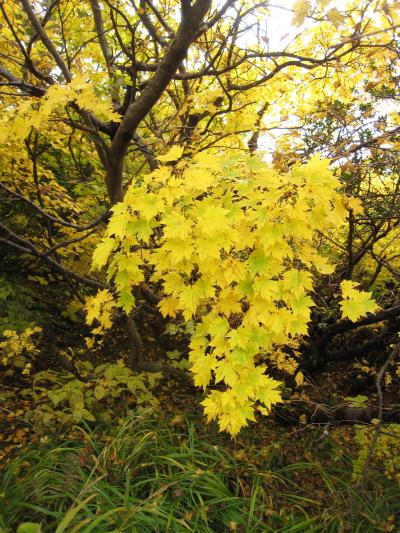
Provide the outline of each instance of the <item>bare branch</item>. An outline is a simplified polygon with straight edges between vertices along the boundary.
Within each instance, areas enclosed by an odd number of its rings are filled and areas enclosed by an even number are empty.
[[[0,182],[0,188],[1,188],[10,194],[28,204],[32,207],[44,217],[49,220],[57,224],[74,229],[79,232],[88,230],[96,226],[107,219],[109,215],[108,211],[104,213],[92,222],[87,224],[88,225],[81,226],[74,224],[53,216],[47,213],[33,202],[27,198],[17,192],[10,189],[6,186]]]
[[[368,450],[368,453],[364,464],[361,485],[364,488],[370,463],[376,448],[383,423],[383,399],[382,384],[384,376],[391,363],[400,353],[400,343],[396,344],[384,364],[381,368],[376,378],[376,384],[379,403],[377,416],[378,422],[375,427],[374,435]]]
[[[14,248],[23,253],[32,255],[42,260],[57,271],[67,278],[71,278],[82,284],[99,289],[107,288],[106,285],[92,278],[88,278],[77,273],[66,267],[44,253],[39,251],[31,242],[17,235],[3,224],[0,223],[0,229],[4,231],[9,238],[10,236],[12,240],[5,238],[0,238],[0,242]]]
[[[111,76],[113,69],[113,57],[105,35],[106,33],[104,26],[103,19],[100,6],[97,0],[90,0],[90,4],[92,10],[95,28],[106,65],[109,73]]]
[[[46,32],[38,19],[35,14],[29,0],[20,0],[24,10],[37,34],[46,48],[52,56],[63,74],[65,78],[68,82],[72,81],[72,76],[69,70],[62,59],[56,48],[48,36]]]

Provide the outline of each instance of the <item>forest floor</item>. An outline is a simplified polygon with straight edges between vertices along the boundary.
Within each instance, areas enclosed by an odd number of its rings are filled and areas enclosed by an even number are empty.
[[[216,424],[206,424],[199,403],[199,391],[188,383],[163,378],[153,390],[159,404],[154,408],[125,410],[116,405],[115,412],[121,413],[111,422],[81,422],[67,429],[51,428],[45,434],[21,423],[23,407],[3,419],[2,445],[6,451],[0,469],[0,533],[20,533],[55,532],[173,532],[214,533],[235,531],[244,532],[353,532],[398,531],[400,523],[400,485],[393,472],[387,472],[379,455],[370,467],[363,485],[361,479],[368,439],[361,441],[358,426],[341,426],[329,428],[299,420],[297,424],[282,425],[270,417],[262,417],[233,439],[219,432]]]
[[[339,425],[315,424],[302,415],[289,418],[260,416],[234,439],[218,431],[218,424],[205,422],[201,406],[202,392],[193,386],[190,380],[162,376],[146,389],[143,403],[134,400],[134,395],[121,380],[111,394],[91,404],[95,417],[71,423],[57,417],[69,407],[64,403],[51,402],[47,395],[55,387],[79,386],[85,400],[91,385],[80,381],[63,367],[54,352],[54,346],[67,356],[73,354],[72,361],[81,372],[85,372],[84,358],[92,370],[107,361],[116,368],[128,347],[118,334],[110,336],[106,343],[88,355],[83,342],[85,328],[53,310],[51,324],[47,321],[39,345],[40,351],[30,375],[3,373],[0,377],[0,533],[78,532],[111,533],[160,533],[169,532],[218,533],[234,531],[254,533],[273,532],[351,532],[400,531],[400,510],[399,425],[391,425],[382,432],[380,443],[363,478],[365,460],[375,429],[374,425]],[[293,399],[336,404],[345,400],[350,387],[354,403],[365,401],[357,389],[357,380],[368,389],[370,379],[360,368],[355,372],[339,365],[305,382]],[[155,340],[156,334],[145,327],[144,344],[148,358],[158,358],[163,350]],[[43,382],[37,381],[41,372],[46,373]],[[373,385],[369,393],[369,401],[374,398]],[[184,338],[177,345],[184,351]]]
[[[73,531],[106,533],[117,532],[230,532],[352,532],[397,531],[400,520],[400,486],[385,475],[380,464],[374,464],[369,471],[365,484],[361,486],[357,477],[354,428],[334,428],[327,436],[319,427],[285,428],[267,420],[245,430],[234,440],[219,432],[214,424],[205,425],[202,417],[187,404],[176,410],[170,403],[172,414],[151,410],[133,413],[110,424],[78,424],[65,435],[51,434],[31,439],[2,468],[0,474],[0,532],[7,533],[16,531],[20,533]],[[23,529],[26,522],[34,523],[36,529]]]

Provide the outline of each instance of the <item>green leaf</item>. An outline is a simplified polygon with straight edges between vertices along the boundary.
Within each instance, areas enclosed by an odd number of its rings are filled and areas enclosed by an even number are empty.
[[[70,525],[72,521],[82,508],[84,508],[92,499],[96,497],[96,494],[93,494],[83,500],[77,505],[70,508],[62,520],[59,524],[55,532],[56,533],[64,533],[69,525]]]
[[[348,400],[351,406],[356,407],[366,407],[367,403],[369,399],[367,396],[362,395],[358,395],[354,397],[347,397],[346,400]]]
[[[97,400],[99,400],[103,399],[106,395],[106,388],[101,385],[97,385],[94,390],[94,395]]]
[[[135,299],[131,292],[129,291],[123,291],[125,292],[121,292],[118,298],[118,303],[127,314],[129,314],[135,306]]]
[[[268,267],[270,263],[270,258],[265,256],[264,252],[260,249],[254,250],[249,258],[248,263],[249,271],[252,276],[255,276],[256,274],[267,275],[268,273]]]
[[[22,524],[18,525],[17,533],[41,533],[42,531],[41,525],[38,523],[27,522]]]

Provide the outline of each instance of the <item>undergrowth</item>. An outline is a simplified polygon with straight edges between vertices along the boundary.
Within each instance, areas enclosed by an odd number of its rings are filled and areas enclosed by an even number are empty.
[[[283,448],[278,446],[250,448],[225,439],[217,434],[206,439],[190,421],[180,422],[157,418],[153,413],[149,412],[128,417],[118,426],[92,430],[87,426],[78,426],[69,440],[59,441],[42,439],[40,443],[21,453],[2,470],[0,485],[0,533],[22,532],[139,533],[191,532],[200,533],[239,531],[244,532],[354,532],[395,531],[400,515],[400,487],[384,479],[377,479],[363,492],[350,481],[351,467],[345,455],[330,468],[313,461],[294,462],[282,461]],[[20,526],[27,522],[40,525]]]

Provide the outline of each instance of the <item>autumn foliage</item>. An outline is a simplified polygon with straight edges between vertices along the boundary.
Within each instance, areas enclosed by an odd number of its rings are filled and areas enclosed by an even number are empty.
[[[385,360],[398,340],[399,323],[399,117],[398,112],[399,8],[395,1],[342,2],[296,0],[290,7],[288,31],[293,37],[269,35],[268,20],[288,8],[243,0],[209,1],[142,0],[138,3],[121,0],[55,1],[3,0],[0,5],[0,173],[0,244],[6,263],[29,269],[37,282],[65,284],[78,331],[84,314],[91,333],[81,332],[87,350],[96,349],[123,324],[130,342],[130,354],[122,353],[130,366],[119,383],[136,395],[132,372],[170,372],[170,363],[148,356],[140,325],[156,322],[181,328],[188,343],[180,356],[187,358],[195,385],[206,392],[202,403],[206,416],[232,435],[283,400],[315,372],[323,371],[328,363],[366,358],[372,367]],[[10,372],[11,339],[20,340],[11,322],[4,327],[2,346],[9,350],[2,363]],[[90,420],[82,391],[76,412]],[[90,401],[109,390],[102,384]],[[398,372],[393,359],[386,371]]]

